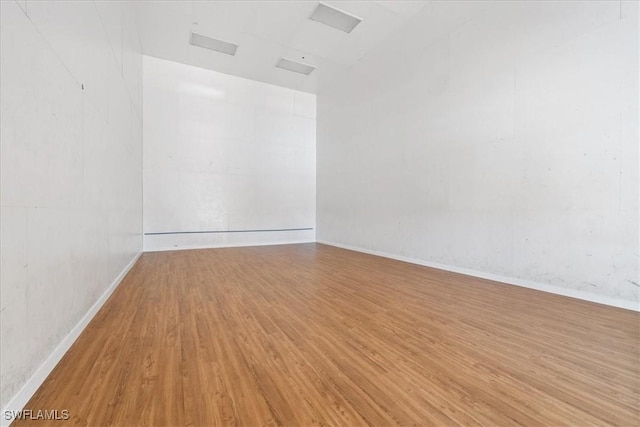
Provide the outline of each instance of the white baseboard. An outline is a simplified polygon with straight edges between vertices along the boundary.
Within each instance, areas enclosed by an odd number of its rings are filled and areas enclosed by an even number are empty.
[[[311,240],[307,239],[302,239],[300,240],[276,241],[271,242],[233,243],[198,245],[188,245],[167,247],[145,248],[144,252],[162,252],[166,251],[189,250],[212,249],[224,248],[243,247],[271,246],[296,244],[315,243],[315,239]]]
[[[5,414],[10,413],[15,413],[22,410],[58,363],[97,313],[141,256],[142,252],[138,253],[87,312],[73,328],[63,339],[39,368],[35,372],[24,385],[13,397],[2,411],[0,415],[0,426],[5,427],[10,425],[14,418],[7,420]]]
[[[327,241],[317,240],[318,243],[363,253],[379,256],[419,265],[471,276],[494,281],[541,291],[588,301],[615,307],[636,311],[640,311],[640,303],[591,293],[578,290],[569,289],[547,284],[543,284],[528,280],[515,278],[463,268],[436,263],[413,258],[396,255],[379,251],[365,249],[353,246],[336,243]]]

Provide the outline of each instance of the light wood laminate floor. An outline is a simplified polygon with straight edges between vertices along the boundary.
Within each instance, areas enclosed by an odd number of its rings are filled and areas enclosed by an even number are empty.
[[[71,420],[50,423],[54,425],[305,425],[516,425],[537,426],[638,425],[640,321],[638,313],[316,244],[145,253],[25,408],[69,410]]]

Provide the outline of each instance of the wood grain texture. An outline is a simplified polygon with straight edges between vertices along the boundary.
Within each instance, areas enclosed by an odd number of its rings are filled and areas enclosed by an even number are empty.
[[[640,318],[638,313],[317,244],[145,253],[25,408],[69,410],[72,419],[66,424],[93,425],[243,425],[516,425],[539,426],[638,425],[640,388]],[[16,420],[15,427],[28,423]]]

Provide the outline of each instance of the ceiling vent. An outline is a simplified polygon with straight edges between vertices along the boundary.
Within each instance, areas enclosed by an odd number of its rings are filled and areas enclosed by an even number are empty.
[[[316,21],[345,32],[349,33],[362,21],[361,19],[348,14],[327,5],[321,2],[319,2],[309,19]]]
[[[313,66],[297,62],[283,58],[281,58],[276,65],[276,67],[302,74],[309,75],[316,68]]]
[[[193,32],[191,32],[190,39],[190,44],[200,47],[234,56],[238,47],[238,45],[220,40],[201,35]]]

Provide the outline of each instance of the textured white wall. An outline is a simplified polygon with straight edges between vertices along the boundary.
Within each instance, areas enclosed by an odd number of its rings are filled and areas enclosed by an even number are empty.
[[[502,276],[637,303],[639,294],[638,265],[638,3],[613,1],[563,2],[512,2],[433,2],[403,28],[318,95],[318,181],[317,236],[319,240]]]
[[[1,1],[0,5],[1,179],[1,245],[0,302],[1,348],[0,361],[1,389],[0,406],[4,407],[142,248],[142,200],[141,53],[132,11],[125,2]]]
[[[287,89],[152,57],[144,56],[144,233],[220,231],[233,230],[267,230],[315,227],[315,95]],[[315,240],[315,230],[299,231],[144,235],[145,250],[263,244]]]

